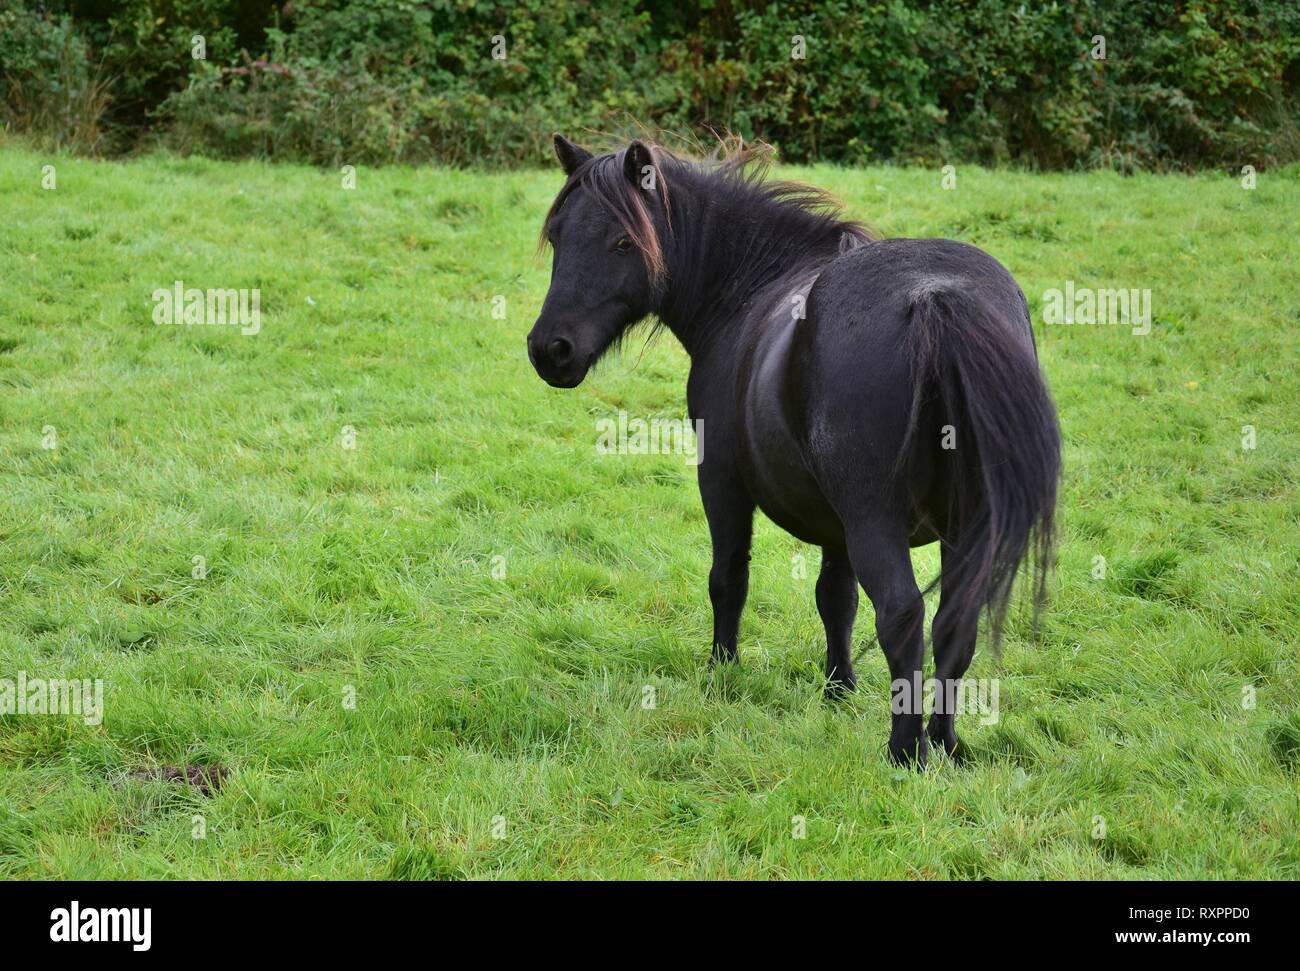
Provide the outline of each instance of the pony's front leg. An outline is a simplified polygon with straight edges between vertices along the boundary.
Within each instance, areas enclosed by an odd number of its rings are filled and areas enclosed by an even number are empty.
[[[713,558],[709,578],[709,593],[714,617],[711,663],[738,660],[737,642],[740,618],[747,597],[750,549],[755,505],[743,488],[737,484],[712,482],[702,475],[699,483],[712,539]]]

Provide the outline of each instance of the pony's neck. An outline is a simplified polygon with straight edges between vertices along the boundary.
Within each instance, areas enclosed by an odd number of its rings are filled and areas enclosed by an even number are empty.
[[[693,358],[716,345],[730,343],[746,320],[760,309],[755,303],[766,294],[780,300],[781,280],[791,280],[791,294],[797,289],[793,283],[839,254],[847,226],[836,219],[766,197],[756,185],[711,185],[708,177],[694,174],[672,185],[673,229],[665,254],[667,281],[657,314]]]

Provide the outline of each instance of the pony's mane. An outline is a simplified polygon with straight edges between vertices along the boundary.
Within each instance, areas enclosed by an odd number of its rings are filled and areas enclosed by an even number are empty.
[[[748,212],[766,209],[776,216],[804,215],[810,237],[823,238],[837,232],[841,252],[878,237],[865,224],[840,217],[844,205],[827,191],[804,183],[766,178],[775,154],[771,146],[761,142],[747,144],[738,140],[721,142],[714,152],[703,158],[682,157],[653,142],[647,144],[656,174],[652,191],[630,184],[623,171],[627,148],[586,159],[566,180],[543,221],[538,247],[541,252],[548,243],[548,226],[570,195],[581,187],[591,192],[615,217],[644,258],[653,280],[661,282],[666,270],[665,249],[669,240],[662,239],[647,199],[647,191],[656,198],[665,217],[664,232],[672,237],[672,188],[688,181],[706,185],[711,198],[743,202]]]

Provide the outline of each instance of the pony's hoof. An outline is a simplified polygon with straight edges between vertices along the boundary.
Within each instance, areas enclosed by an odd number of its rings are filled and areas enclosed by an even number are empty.
[[[922,734],[910,741],[897,742],[891,737],[888,748],[891,760],[894,764],[907,768],[922,770],[926,768],[928,753],[928,741],[926,735]]]
[[[823,690],[825,700],[832,702],[843,701],[856,690],[856,680],[851,678],[830,678],[825,683]]]
[[[959,764],[968,760],[969,753],[956,732],[950,730],[945,733],[929,733],[929,741],[937,749],[941,749],[950,760]]]

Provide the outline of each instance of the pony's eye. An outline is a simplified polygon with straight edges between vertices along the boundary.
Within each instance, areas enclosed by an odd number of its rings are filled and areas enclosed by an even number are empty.
[[[624,236],[619,238],[615,243],[613,248],[615,252],[623,254],[630,252],[633,247],[632,241],[628,237]]]

